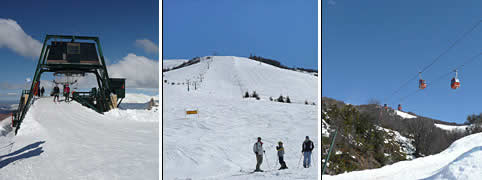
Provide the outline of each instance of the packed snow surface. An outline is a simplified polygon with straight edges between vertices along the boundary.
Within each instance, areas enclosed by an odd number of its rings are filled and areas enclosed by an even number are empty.
[[[10,124],[3,124],[0,135],[0,179],[13,179],[17,180],[28,179],[51,179],[55,180],[72,179],[159,179],[158,170],[159,166],[158,157],[159,150],[158,145],[159,140],[158,117],[157,112],[135,111],[126,111],[116,110],[102,115],[73,101],[69,103],[54,103],[52,97],[45,97],[36,100],[29,110],[17,135],[11,130]]]
[[[405,112],[400,111],[396,110],[395,109],[396,114],[401,117],[407,119],[417,118],[417,116],[412,115]]]
[[[468,126],[467,125],[459,126],[448,125],[440,124],[433,124],[437,127],[444,130],[451,131],[455,130],[456,131],[465,131]]]
[[[448,148],[441,153],[408,161],[403,161],[377,169],[358,171],[332,176],[325,175],[321,177],[324,180],[347,179],[355,179],[359,180],[368,179],[377,179],[381,180],[386,179],[429,179],[468,180],[479,180],[482,176],[482,133],[470,135],[456,141]]]
[[[216,56],[209,60],[202,58],[201,62],[193,65],[170,71],[164,73],[164,79],[170,82],[197,82],[195,91],[192,83],[188,93],[187,84],[181,85],[163,84],[163,179],[170,179],[267,179],[316,179],[319,167],[315,162],[320,159],[314,148],[311,168],[303,168],[298,163],[301,157],[301,147],[305,136],[310,136],[311,140],[318,146],[318,122],[317,105],[305,105],[303,101],[316,102],[318,97],[317,78],[313,75],[282,69],[245,58]],[[261,173],[248,173],[255,169],[256,159],[252,148],[258,136],[262,137],[266,153],[261,168],[267,172]],[[283,141],[285,150],[285,160],[289,169],[278,171],[279,166],[276,149],[278,141]],[[288,95],[294,103],[289,104],[270,101],[269,97],[277,98],[281,95]],[[252,98],[241,98],[246,91],[256,91],[262,99],[258,100]],[[198,115],[186,115],[186,110],[198,110]]]

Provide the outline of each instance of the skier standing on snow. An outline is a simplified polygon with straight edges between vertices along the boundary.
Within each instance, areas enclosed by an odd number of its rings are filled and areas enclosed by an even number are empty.
[[[280,162],[281,168],[280,166],[279,170],[283,169],[287,169],[289,167],[287,167],[283,157],[284,157],[284,150],[283,143],[280,141],[278,142],[279,146],[276,146],[276,148],[278,152],[279,164]]]
[[[261,137],[257,137],[258,141],[254,144],[253,149],[254,154],[255,152],[257,162],[255,172],[263,172],[260,168],[261,165],[263,160],[263,152],[264,154],[263,145],[262,147],[263,143],[261,141]]]
[[[306,168],[310,167],[311,159],[311,155],[313,148],[314,150],[314,145],[312,141],[309,138],[309,136],[306,136],[305,140],[302,145],[302,151],[304,158],[303,163],[303,167]]]
[[[44,96],[43,95],[45,91],[44,87],[42,87],[40,91],[40,96]]]
[[[59,96],[60,91],[58,86],[55,86],[53,90],[54,100],[54,102],[56,102],[55,100],[56,98],[58,103],[59,101],[60,103]]]
[[[64,90],[65,102],[69,102],[70,100],[69,99],[70,93],[70,89],[69,85],[66,85],[64,88]]]

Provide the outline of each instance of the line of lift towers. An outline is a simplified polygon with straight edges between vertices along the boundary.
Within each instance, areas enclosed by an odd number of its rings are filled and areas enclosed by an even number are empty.
[[[34,96],[38,95],[41,75],[45,72],[53,72],[55,76],[62,75],[65,77],[83,77],[87,73],[91,73],[96,76],[98,88],[94,87],[88,92],[82,92],[78,91],[72,92],[72,99],[87,107],[92,109],[101,114],[114,108],[117,108],[125,96],[125,79],[121,78],[109,78],[100,41],[98,37],[61,35],[46,35],[39,58],[35,73],[32,80],[30,90],[22,90],[22,94],[20,98],[18,109],[12,115],[12,125],[15,129],[16,135],[28,110],[33,101]]]

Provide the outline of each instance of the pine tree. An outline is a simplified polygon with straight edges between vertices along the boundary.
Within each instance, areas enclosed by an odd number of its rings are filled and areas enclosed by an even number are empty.
[[[246,91],[244,96],[242,97],[246,98],[249,98],[250,97],[248,92]]]
[[[279,102],[284,102],[284,99],[282,95],[281,94],[277,100]]]
[[[250,97],[259,98],[258,93],[257,95],[256,91],[253,91],[252,96]]]

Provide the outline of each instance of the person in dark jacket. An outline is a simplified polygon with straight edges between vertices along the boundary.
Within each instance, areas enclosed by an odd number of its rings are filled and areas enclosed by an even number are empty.
[[[263,154],[265,151],[263,149],[263,143],[261,141],[261,137],[258,137],[257,140],[258,140],[253,146],[253,152],[255,153],[257,162],[255,172],[262,172],[264,171],[260,169],[263,159]]]
[[[42,85],[42,87],[40,91],[40,96],[43,96],[45,91],[44,87]]]
[[[303,167],[306,168],[310,167],[311,159],[311,155],[313,148],[314,150],[314,145],[312,141],[309,138],[309,136],[306,136],[305,140],[302,145],[302,151],[304,158],[303,163]]]
[[[278,156],[279,160],[279,162],[281,166],[279,169],[279,170],[283,169],[287,169],[289,167],[287,167],[285,162],[284,159],[284,149],[283,144],[280,140],[278,143],[278,146],[276,146]]]
[[[58,86],[55,86],[53,90],[54,102],[56,102],[55,100],[57,99],[57,103],[58,102],[60,102],[59,97],[60,90]]]

